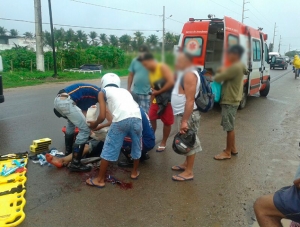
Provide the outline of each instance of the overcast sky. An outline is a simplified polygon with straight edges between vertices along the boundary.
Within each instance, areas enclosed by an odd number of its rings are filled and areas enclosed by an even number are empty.
[[[154,30],[162,30],[162,18],[158,16],[153,16],[115,10],[81,3],[70,0],[52,0],[52,7],[54,23],[59,24],[86,26],[98,28],[110,28],[114,29],[118,28],[125,29],[124,31],[97,29],[81,29],[87,32],[94,30],[98,33],[114,34],[120,36],[125,33],[132,35],[134,31],[128,30],[153,30],[155,31],[143,31],[145,37],[153,33],[161,37],[161,31],[157,32]],[[238,20],[242,19],[242,4],[243,0],[137,0],[78,0],[78,1],[139,12],[151,14],[161,15],[164,5],[166,8],[166,17],[172,15],[171,19],[181,22],[179,23],[172,20],[166,20],[166,30],[175,33],[181,33],[182,23],[187,21],[189,17],[200,18],[207,18],[207,14],[213,14],[220,19],[226,15]],[[279,36],[282,35],[282,50],[287,51],[290,43],[292,49],[296,49],[300,50],[300,4],[299,0],[246,0],[251,2],[245,5],[245,9],[249,9],[245,13],[246,18],[244,23],[255,28],[259,27],[263,27],[263,31],[268,34],[268,42],[272,41],[273,37],[274,24],[277,23],[277,35],[275,38],[275,50],[278,50]],[[5,18],[23,20],[34,21],[34,0],[0,0],[0,18]],[[8,30],[14,28],[18,30],[20,34],[29,31],[34,33],[34,24],[10,21],[0,20],[0,26],[4,26]],[[48,5],[48,0],[42,0],[42,10],[43,22],[49,22]],[[50,30],[48,25],[43,25],[43,30]],[[72,28],[77,31],[80,28]]]

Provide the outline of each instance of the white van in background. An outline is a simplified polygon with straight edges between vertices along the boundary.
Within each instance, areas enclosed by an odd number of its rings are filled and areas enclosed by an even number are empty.
[[[272,56],[279,57],[281,56],[279,52],[269,52],[269,59],[273,58],[272,57]]]

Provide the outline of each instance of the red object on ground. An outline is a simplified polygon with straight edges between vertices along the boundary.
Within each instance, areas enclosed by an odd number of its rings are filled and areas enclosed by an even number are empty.
[[[22,168],[18,168],[15,172],[16,173],[20,173],[25,172],[28,170],[24,167],[20,167]]]

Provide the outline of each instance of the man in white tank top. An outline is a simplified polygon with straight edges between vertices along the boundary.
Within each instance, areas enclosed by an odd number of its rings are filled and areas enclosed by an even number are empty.
[[[186,159],[182,164],[171,167],[173,171],[182,171],[181,173],[172,177],[173,181],[182,181],[193,180],[194,176],[193,170],[194,162],[196,154],[202,150],[199,138],[198,137],[198,132],[200,121],[200,113],[195,103],[195,99],[199,93],[200,83],[200,79],[199,75],[197,71],[194,67],[192,61],[192,57],[185,53],[180,53],[177,58],[176,65],[177,74],[177,78],[172,94],[171,102],[174,114],[176,118],[178,129],[181,133],[185,133],[188,129],[192,129],[196,134],[196,140],[195,144],[193,148],[190,152],[186,154]]]

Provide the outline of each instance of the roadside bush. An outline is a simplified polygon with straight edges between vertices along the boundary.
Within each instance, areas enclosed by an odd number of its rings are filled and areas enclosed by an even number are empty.
[[[74,48],[64,49],[59,49],[56,54],[57,54],[57,65],[58,69],[62,70],[66,68],[77,68],[84,64],[101,64],[105,69],[120,68],[125,67],[125,55],[124,51],[116,47],[112,46],[91,46],[86,49],[78,49]],[[17,70],[31,70],[31,66],[34,70],[36,67],[36,55],[34,51],[23,48],[15,48],[8,50],[0,51],[0,55],[2,56],[4,65],[4,71]],[[50,71],[53,67],[53,57],[52,52],[46,52],[44,56],[45,62],[45,69]]]

